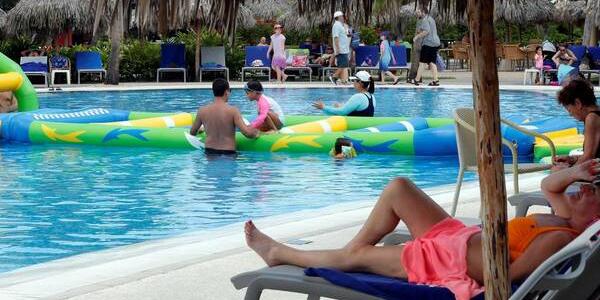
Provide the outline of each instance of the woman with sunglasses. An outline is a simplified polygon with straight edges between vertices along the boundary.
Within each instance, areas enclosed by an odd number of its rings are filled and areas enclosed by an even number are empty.
[[[271,66],[274,71],[275,71],[278,82],[282,83],[286,80],[288,76],[284,72],[286,66],[285,43],[286,37],[282,33],[282,27],[279,23],[274,26],[274,33],[271,37],[271,42],[267,54],[267,59],[273,50],[273,54]]]
[[[552,58],[557,68],[558,68],[560,64],[572,65],[573,63],[577,61],[577,59],[575,55],[572,51],[567,48],[566,44],[560,44],[558,50]]]
[[[373,117],[376,103],[373,95],[375,84],[373,79],[369,73],[365,71],[359,71],[354,76],[349,78],[352,82],[357,92],[343,105],[337,103],[332,106],[334,107],[325,106],[323,102],[319,100],[313,103],[312,106],[317,109],[322,110],[325,114],[330,115],[360,116],[367,117]]]
[[[246,222],[244,230],[247,245],[259,255],[268,266],[288,264],[304,267],[326,267],[348,272],[367,272],[391,277],[404,278],[413,283],[444,286],[452,292],[457,300],[468,300],[482,292],[484,267],[482,256],[483,251],[481,227],[477,226],[467,226],[459,220],[452,217],[432,199],[408,179],[398,177],[389,183],[374,206],[367,220],[355,237],[342,248],[325,250],[306,250],[296,249],[276,241],[259,230],[252,221]],[[534,214],[509,220],[507,228],[510,262],[508,274],[511,281],[522,281],[543,262],[570,242],[586,229],[600,220],[600,188],[595,183],[581,185],[578,193],[568,193],[567,188],[576,181],[593,182],[600,172],[600,160],[589,160],[583,164],[551,174],[542,181],[542,190],[556,214]],[[377,246],[378,242],[387,234],[393,231],[401,220],[408,228],[414,239],[401,245]]]

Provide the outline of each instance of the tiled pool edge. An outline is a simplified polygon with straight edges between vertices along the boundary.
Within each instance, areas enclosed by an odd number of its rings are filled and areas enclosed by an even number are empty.
[[[113,86],[109,85],[103,86],[60,86],[58,91],[53,88],[40,87],[36,88],[36,92],[41,93],[71,92],[102,91],[141,91],[164,90],[176,90],[205,89],[210,89],[212,85],[208,82],[203,83],[177,83],[169,84],[143,83],[132,85]],[[349,85],[333,85],[329,83],[288,83],[284,85],[273,83],[264,83],[264,87],[270,89],[289,88],[289,89],[312,88],[353,88]],[[472,89],[472,85],[468,84],[450,84],[437,87],[402,85],[378,85],[377,88],[392,89]],[[540,91],[557,91],[561,88],[557,86],[514,85],[513,85],[500,85],[500,90]],[[243,88],[244,83],[240,82],[231,82],[231,88]],[[600,87],[593,87],[596,92],[600,91]]]
[[[26,268],[0,275],[0,296],[9,295],[16,299],[35,299],[39,297],[49,297],[59,299],[80,295],[107,288],[185,267],[192,264],[237,253],[248,251],[243,240],[241,222],[220,229],[192,233],[169,239],[147,242],[134,245],[76,256]],[[261,227],[266,229],[276,237],[284,240],[317,234],[321,232],[331,232],[337,229],[361,224],[368,214],[374,201],[370,200],[329,206],[321,209],[309,210],[257,220]],[[446,207],[449,206],[454,188],[454,184],[450,184],[426,189],[427,193]],[[464,203],[476,201],[478,197],[477,181],[464,185],[460,201]],[[539,188],[539,181],[542,175],[521,176],[520,180],[522,191]],[[508,185],[510,188],[510,177],[507,177]]]

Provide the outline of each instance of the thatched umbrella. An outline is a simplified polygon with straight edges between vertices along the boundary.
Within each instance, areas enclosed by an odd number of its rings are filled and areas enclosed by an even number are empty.
[[[255,18],[269,20],[275,20],[284,15],[293,11],[297,11],[297,6],[296,1],[290,0],[257,0],[255,1],[249,1],[241,6],[240,9],[244,8],[249,10]]]
[[[554,12],[554,18],[556,21],[572,23],[581,21],[586,18],[586,1],[559,0],[555,3]],[[588,4],[592,5],[597,4],[597,1],[589,1]]]
[[[495,19],[504,21],[510,24],[522,25],[545,22],[552,19],[555,11],[551,3],[547,0],[505,0],[503,1],[495,0]]]
[[[6,22],[7,13],[1,9],[0,10],[0,31],[3,32],[4,32],[4,30],[3,28]]]
[[[600,1],[595,0],[597,1],[588,1],[586,10],[587,12],[587,18],[591,18],[592,21],[596,28],[600,27]]]
[[[15,7],[8,12],[6,20],[5,29],[9,35],[17,35],[21,34],[45,37],[52,37],[71,29],[75,32],[88,33],[92,32],[92,26],[94,19],[94,8],[91,4],[91,0],[20,0]]]

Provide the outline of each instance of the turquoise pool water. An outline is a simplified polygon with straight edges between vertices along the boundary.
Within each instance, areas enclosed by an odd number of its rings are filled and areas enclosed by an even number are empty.
[[[262,217],[349,201],[374,199],[389,180],[397,176],[408,176],[424,187],[454,182],[458,165],[454,157],[427,158],[363,155],[351,161],[334,161],[325,155],[299,155],[272,153],[245,153],[235,160],[223,158],[208,161],[201,152],[150,149],[82,147],[55,145],[37,145],[3,144],[0,150],[0,272],[72,255],[170,236],[189,231],[217,227],[251,218]],[[42,107],[65,108],[104,107],[143,111],[194,111],[197,106],[210,100],[210,90],[172,90],[144,92],[67,92],[40,95]],[[447,90],[381,89],[376,93],[377,105],[376,113],[380,116],[397,116],[449,117],[454,107],[472,105],[470,90]],[[503,115],[523,114],[533,117],[568,115],[556,104],[552,93],[501,91]],[[266,91],[278,100],[288,114],[318,114],[309,104],[311,99],[322,98],[327,102],[343,101],[353,93],[351,89],[273,89]],[[235,89],[231,102],[247,114],[252,114],[255,108]],[[472,173],[466,179],[474,179]]]

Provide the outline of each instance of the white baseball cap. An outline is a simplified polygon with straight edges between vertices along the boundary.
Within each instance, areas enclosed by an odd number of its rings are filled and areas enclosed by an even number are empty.
[[[363,82],[370,82],[371,76],[367,71],[359,71],[353,76],[349,77],[349,80],[354,81],[359,80]]]
[[[335,20],[335,18],[345,15],[342,13],[344,12],[338,11],[336,11],[333,16]]]

